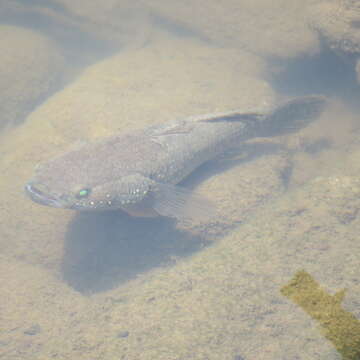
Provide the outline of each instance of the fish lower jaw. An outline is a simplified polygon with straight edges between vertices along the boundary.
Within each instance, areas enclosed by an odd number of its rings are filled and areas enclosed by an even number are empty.
[[[46,193],[37,188],[35,183],[31,182],[30,182],[25,185],[25,190],[26,194],[30,197],[30,199],[37,203],[41,205],[59,208],[66,208],[65,203],[60,199],[52,195]]]

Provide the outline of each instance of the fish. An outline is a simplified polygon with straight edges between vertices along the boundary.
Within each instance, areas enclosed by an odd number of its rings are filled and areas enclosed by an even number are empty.
[[[327,101],[323,95],[307,95],[293,98],[270,108],[266,111],[234,111],[190,117],[153,125],[126,133],[115,134],[82,145],[57,156],[38,166],[32,179],[25,184],[25,192],[31,200],[39,204],[52,207],[84,211],[122,210],[132,216],[148,217],[163,216],[178,219],[205,219],[215,215],[214,207],[210,200],[179,184],[202,164],[217,157],[231,148],[252,138],[284,135],[295,132],[307,126],[322,113]]]

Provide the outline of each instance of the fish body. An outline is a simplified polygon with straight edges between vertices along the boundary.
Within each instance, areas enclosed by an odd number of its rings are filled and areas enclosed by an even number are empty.
[[[289,133],[304,127],[320,114],[325,104],[325,98],[316,94],[293,99],[265,113],[247,113],[237,111],[219,114],[212,114],[155,125],[127,134],[113,135],[83,146],[65,153],[41,165],[37,170],[33,179],[26,184],[25,191],[33,201],[49,206],[79,210],[112,210],[121,209],[134,216],[155,216],[159,215],[180,218],[206,216],[210,211],[209,202],[189,190],[177,185],[203,163],[214,158],[228,149],[241,142],[255,137],[274,136]]]

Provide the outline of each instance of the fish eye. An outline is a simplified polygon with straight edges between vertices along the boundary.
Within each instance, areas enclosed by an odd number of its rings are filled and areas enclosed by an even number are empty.
[[[81,189],[81,190],[77,192],[76,196],[78,199],[85,198],[90,194],[91,190],[87,188],[83,189]]]

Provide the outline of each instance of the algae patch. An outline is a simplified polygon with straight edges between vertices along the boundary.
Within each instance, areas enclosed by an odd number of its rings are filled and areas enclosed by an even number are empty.
[[[360,321],[352,314],[341,307],[341,303],[345,295],[345,290],[341,290],[334,295],[329,295],[306,271],[302,270],[297,272],[291,281],[281,289],[281,293],[298,305],[309,315],[320,324],[323,334],[335,347],[345,360],[360,360]]]

